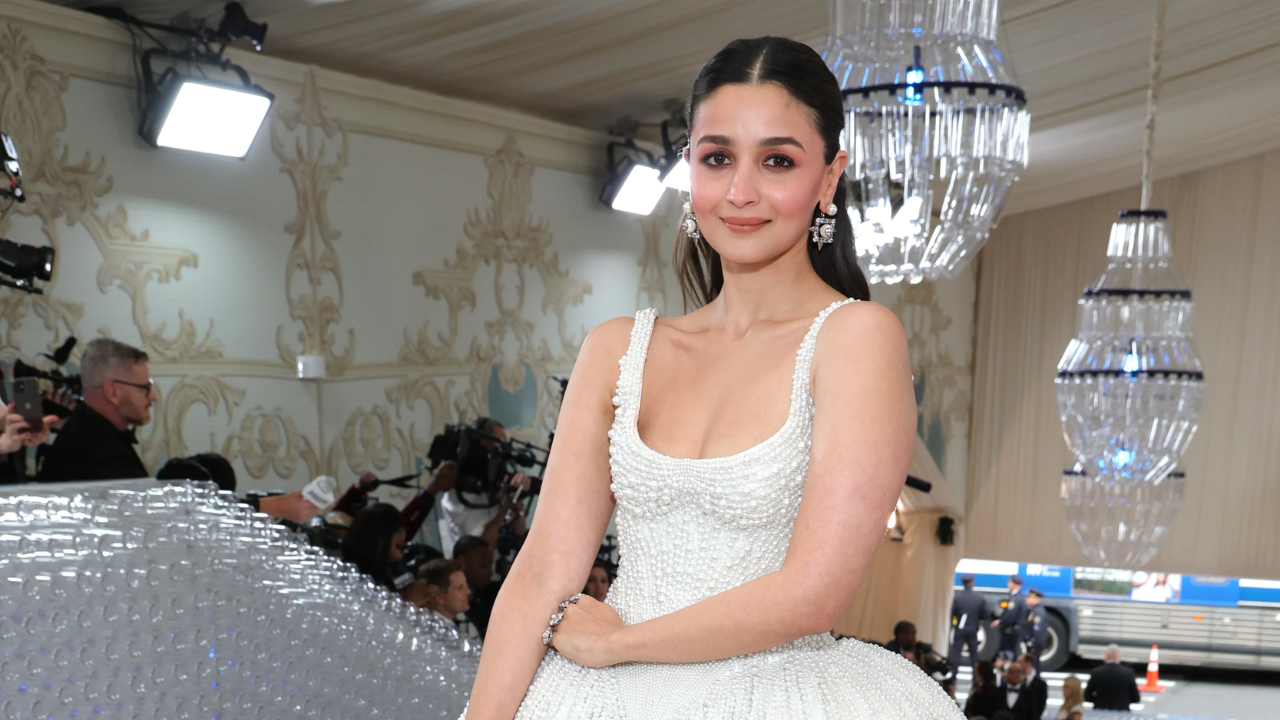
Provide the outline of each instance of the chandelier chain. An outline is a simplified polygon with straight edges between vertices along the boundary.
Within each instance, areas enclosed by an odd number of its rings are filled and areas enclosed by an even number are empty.
[[[1156,7],[1150,55],[1150,75],[1147,96],[1147,108],[1142,172],[1141,209],[1145,210],[1149,208],[1152,176],[1153,152],[1158,101],[1161,86],[1162,60],[1167,0],[1156,0]]]

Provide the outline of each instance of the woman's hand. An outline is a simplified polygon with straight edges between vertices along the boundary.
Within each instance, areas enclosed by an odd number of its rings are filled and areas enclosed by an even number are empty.
[[[52,415],[44,417],[39,425],[33,425],[30,421],[14,412],[14,407],[11,402],[5,409],[2,432],[0,430],[0,454],[9,454],[23,447],[35,446],[44,443],[50,436],[50,425],[59,419]]]
[[[617,656],[616,647],[613,641],[615,633],[626,626],[614,608],[583,594],[575,604],[570,604],[564,612],[562,621],[553,631],[551,646],[567,658],[587,667],[606,667],[623,661]]]

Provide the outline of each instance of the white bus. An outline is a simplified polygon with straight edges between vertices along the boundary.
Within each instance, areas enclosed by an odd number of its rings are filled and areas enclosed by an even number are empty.
[[[1007,578],[1015,573],[1024,579],[1023,592],[1035,588],[1043,592],[1050,638],[1041,658],[1044,670],[1059,669],[1072,653],[1088,659],[1101,659],[1107,644],[1119,644],[1124,662],[1146,663],[1152,644],[1159,645],[1162,663],[1280,670],[1280,580],[1247,579],[1080,567],[1069,567],[964,558],[957,567],[954,586],[959,589],[962,574],[975,574],[975,588],[987,596],[997,617],[1007,594]],[[984,659],[993,658],[999,648],[997,638],[981,627],[979,655]]]

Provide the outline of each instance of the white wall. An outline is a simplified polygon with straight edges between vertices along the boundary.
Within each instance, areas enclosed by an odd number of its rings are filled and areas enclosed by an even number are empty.
[[[0,119],[19,145],[32,201],[16,207],[0,228],[13,241],[58,248],[57,272],[42,298],[0,290],[0,360],[36,362],[36,355],[72,333],[83,342],[104,332],[148,350],[161,396],[151,426],[139,430],[141,453],[153,470],[171,456],[218,450],[233,458],[242,488],[295,488],[322,471],[348,483],[363,469],[394,475],[417,468],[433,433],[459,419],[489,413],[507,421],[516,436],[543,441],[554,422],[558,393],[546,377],[568,374],[585,332],[607,318],[636,312],[645,242],[640,219],[606,210],[597,200],[600,178],[581,173],[583,156],[604,159],[601,139],[577,129],[273,60],[253,78],[277,95],[271,116],[243,161],[149,147],[137,137],[136,92],[108,69],[128,68],[130,50],[124,33],[78,13],[21,3],[0,10]],[[331,377],[318,383],[295,379],[293,356],[303,352],[327,355]],[[457,129],[457,113],[472,113],[474,133]],[[379,109],[392,94],[403,111],[394,116]],[[670,232],[663,228],[660,252],[670,254]],[[89,26],[92,46],[70,29]]]

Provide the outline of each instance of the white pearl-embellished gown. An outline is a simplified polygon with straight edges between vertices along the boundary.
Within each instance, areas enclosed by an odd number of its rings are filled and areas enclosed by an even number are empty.
[[[789,414],[783,426],[771,438],[734,456],[706,459],[678,459],[658,453],[641,442],[637,427],[644,363],[657,312],[651,308],[637,313],[628,351],[621,359],[614,422],[610,433],[610,458],[620,559],[617,577],[606,600],[628,625],[642,622],[680,609],[779,569],[788,546],[808,467],[814,405],[809,392],[810,362],[822,322],[845,300],[829,307],[815,319],[797,352]],[[599,669],[586,668],[549,649],[518,712],[516,720],[938,720],[964,717],[935,681],[900,656],[873,645],[823,634],[810,636],[761,652],[715,661],[687,664],[630,663]]]

